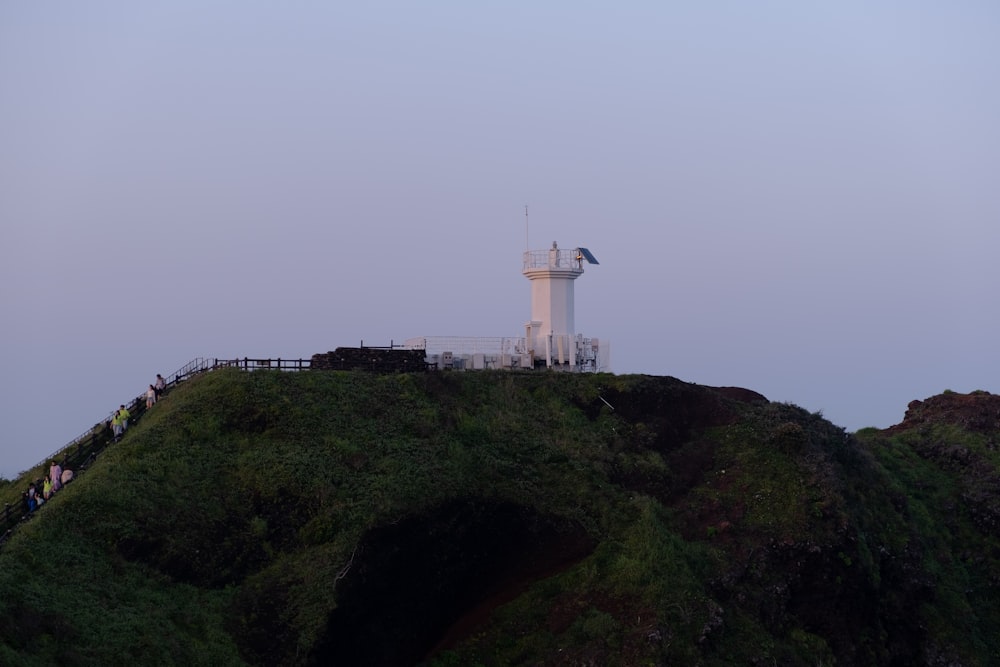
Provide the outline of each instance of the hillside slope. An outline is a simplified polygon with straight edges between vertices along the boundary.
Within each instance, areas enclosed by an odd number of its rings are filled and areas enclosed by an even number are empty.
[[[948,395],[912,404],[906,420],[894,429],[849,434],[816,415],[742,389],[697,386],[666,377],[494,372],[377,375],[349,372],[244,372],[215,371],[181,385],[10,539],[0,554],[0,664],[362,665],[913,664],[985,665],[1000,661],[1000,550],[997,543],[999,398],[988,394]],[[961,398],[962,418],[942,402]]]

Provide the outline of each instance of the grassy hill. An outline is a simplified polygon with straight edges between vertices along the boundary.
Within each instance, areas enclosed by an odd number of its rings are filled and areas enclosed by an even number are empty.
[[[775,404],[748,390],[699,386],[664,377],[495,372],[375,375],[355,372],[244,372],[220,369],[178,386],[85,472],[17,530],[0,552],[0,664],[411,665],[1000,664],[1000,479],[996,446],[1000,398],[988,394],[948,395],[912,404],[906,420],[893,429],[852,434],[791,404]]]

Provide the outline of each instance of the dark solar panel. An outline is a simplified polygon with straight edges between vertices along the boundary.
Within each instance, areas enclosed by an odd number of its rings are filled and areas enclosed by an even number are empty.
[[[586,248],[581,247],[577,248],[579,253],[587,262],[591,264],[598,265],[599,263],[592,253]]]

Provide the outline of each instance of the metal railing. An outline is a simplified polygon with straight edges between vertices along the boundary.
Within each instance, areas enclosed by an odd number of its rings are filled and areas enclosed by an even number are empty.
[[[115,442],[110,423],[116,411],[111,411],[106,417],[48,457],[28,469],[45,468],[49,461],[57,461],[63,469],[73,470],[75,476],[85,471],[101,452]],[[252,359],[245,357],[241,359],[222,360],[215,358],[195,358],[165,378],[164,394],[179,384],[200,374],[221,368],[237,368],[243,370],[271,370],[294,371],[309,370],[310,359]],[[16,526],[31,514],[21,501],[15,504],[6,504],[0,512],[0,545],[6,542]],[[129,424],[132,428],[147,411],[144,392],[124,404],[130,412]],[[33,481],[41,492],[43,477]]]
[[[528,250],[523,253],[523,271],[542,269],[562,269],[582,273],[583,269],[582,264],[585,258],[578,249],[563,249],[554,248],[547,250]]]
[[[311,359],[252,359],[246,358],[231,360],[215,360],[215,364],[212,368],[228,367],[237,368],[243,370],[271,370],[298,371],[309,370],[311,367]]]
[[[44,468],[48,461],[56,460],[64,469],[74,470],[75,475],[85,471],[101,452],[115,441],[110,424],[115,412],[111,411],[105,418],[58,450],[29,469]],[[312,359],[253,359],[245,357],[235,359],[195,358],[164,379],[165,383],[164,393],[190,378],[221,368],[234,368],[245,371],[277,370],[282,371],[300,371],[311,370]],[[14,505],[8,503],[0,512],[0,547],[4,544],[18,523],[28,518],[31,514],[21,501]],[[130,427],[138,422],[146,412],[145,391],[125,404],[130,413]],[[361,350],[401,350],[414,349],[415,339],[401,345],[392,343],[387,347],[365,346],[362,340]],[[517,338],[480,339],[489,341],[490,345],[498,345],[501,350],[512,348]],[[398,365],[376,361],[370,361],[370,370],[400,371]],[[461,341],[477,340],[448,337],[435,342],[454,344]],[[355,369],[356,363],[344,365],[344,369]],[[421,339],[422,347],[426,347],[431,339]],[[41,488],[42,478],[35,480],[37,488]],[[436,364],[429,364],[425,369],[436,368]]]

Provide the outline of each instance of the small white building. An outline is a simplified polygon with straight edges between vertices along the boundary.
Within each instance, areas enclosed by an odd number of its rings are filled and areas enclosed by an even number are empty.
[[[576,372],[610,372],[610,346],[608,341],[586,336],[575,331],[574,283],[584,272],[583,263],[599,264],[589,249],[578,247],[571,250],[562,249],[554,242],[548,250],[528,250],[524,253],[522,274],[531,282],[531,304],[530,319],[524,324],[524,337],[465,337],[445,336],[412,338],[405,341],[402,348],[424,350],[428,363],[437,363],[439,368],[468,369],[505,368],[510,369],[546,368]]]

